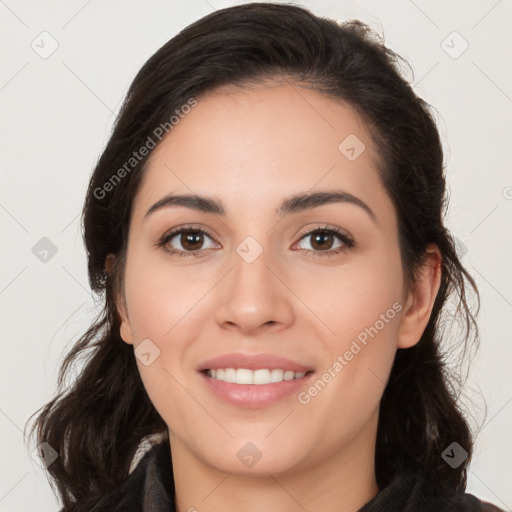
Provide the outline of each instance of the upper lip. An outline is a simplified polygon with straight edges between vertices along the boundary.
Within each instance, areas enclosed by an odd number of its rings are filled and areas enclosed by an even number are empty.
[[[231,353],[217,356],[204,361],[198,368],[199,371],[222,368],[244,368],[253,370],[264,369],[282,369],[286,371],[303,372],[311,371],[314,369],[286,358],[272,354],[266,353],[255,354],[251,355],[242,353]]]

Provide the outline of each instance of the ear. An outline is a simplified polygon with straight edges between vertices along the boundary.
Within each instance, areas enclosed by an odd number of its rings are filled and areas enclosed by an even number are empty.
[[[125,298],[120,291],[115,292],[116,294],[115,301],[117,312],[120,318],[120,335],[125,343],[133,345],[133,338],[131,326],[128,318]],[[112,277],[117,262],[115,254],[109,253],[105,260],[105,268],[108,274]]]
[[[404,313],[401,319],[400,324],[398,338],[398,348],[410,348],[418,343],[428,323],[435,300],[440,286],[442,257],[438,247],[434,243],[428,246],[424,263],[417,273],[412,289],[407,292],[405,303]]]

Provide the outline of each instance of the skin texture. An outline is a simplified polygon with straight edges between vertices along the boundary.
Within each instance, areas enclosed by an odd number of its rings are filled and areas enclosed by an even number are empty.
[[[136,347],[147,338],[160,349],[160,356],[147,366],[137,363],[147,393],[169,428],[178,510],[184,512],[193,507],[202,511],[260,510],[287,512],[298,510],[355,511],[378,492],[373,468],[379,404],[396,350],[416,344],[425,328],[439,286],[440,256],[436,247],[430,247],[425,266],[411,290],[405,287],[399,251],[396,212],[376,172],[374,146],[361,118],[345,104],[297,85],[273,83],[243,89],[225,88],[206,94],[154,151],[133,206],[128,243],[123,297],[118,298],[122,340]],[[315,368],[315,381],[347,351],[358,334],[376,323],[396,303],[401,309],[308,404],[301,404],[294,394],[269,407],[250,409],[226,404],[212,395],[197,372],[200,363],[211,357],[232,352],[251,354],[270,352]],[[333,203],[280,217],[277,210],[282,200],[297,193],[343,190],[364,201],[375,214],[375,222],[363,208],[349,203]],[[203,241],[195,242],[201,254],[181,257],[155,245],[172,228],[189,225],[206,231]],[[143,219],[150,207],[170,192],[206,196],[221,201],[226,215],[215,215],[177,206],[164,207]],[[315,236],[303,234],[326,226],[340,229],[355,241],[349,248],[333,235],[322,245],[315,245]],[[352,162],[337,147],[349,134],[355,134],[367,148]],[[235,250],[248,235],[255,239],[263,252],[249,264]],[[252,468],[244,466],[236,454],[248,441],[254,444],[263,456]],[[165,247],[185,251],[186,239],[177,234]],[[321,256],[322,251],[343,247],[341,253]]]

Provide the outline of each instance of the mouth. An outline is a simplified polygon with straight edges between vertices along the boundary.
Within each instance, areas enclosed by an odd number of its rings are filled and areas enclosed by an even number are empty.
[[[222,403],[244,409],[260,409],[284,402],[286,398],[298,397],[300,391],[311,385],[311,381],[314,377],[315,372],[311,370],[301,372],[279,369],[261,369],[253,370],[245,368],[218,368],[216,369],[208,369],[198,372],[202,381],[212,398],[218,399]]]
[[[239,352],[219,355],[204,361],[197,368],[197,372],[210,395],[224,403],[244,408],[253,409],[266,407],[299,393],[301,389],[308,385],[315,373],[313,366],[307,366],[303,363],[276,354]]]

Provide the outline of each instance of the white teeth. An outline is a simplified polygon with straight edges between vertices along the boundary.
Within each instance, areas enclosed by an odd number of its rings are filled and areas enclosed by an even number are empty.
[[[237,369],[236,372],[235,379],[235,383],[240,384],[254,384],[253,380],[254,380],[252,371],[248,369]],[[223,378],[222,374],[221,376],[221,380]]]
[[[257,385],[266,384],[270,382],[271,382],[271,371],[266,369],[262,369],[252,372],[251,370],[252,378],[252,383]]]
[[[293,380],[294,378],[295,372],[291,371],[286,371],[283,376],[284,380]]]
[[[263,369],[253,370],[242,368],[227,368],[225,369],[211,369],[207,371],[207,375],[217,380],[221,380],[227,382],[239,384],[252,384],[259,385],[279,382],[302,378],[307,372],[299,372],[287,371],[280,369]]]
[[[227,383],[228,382],[234,383],[236,378],[236,370],[233,368],[229,368],[224,370],[224,379]]]

